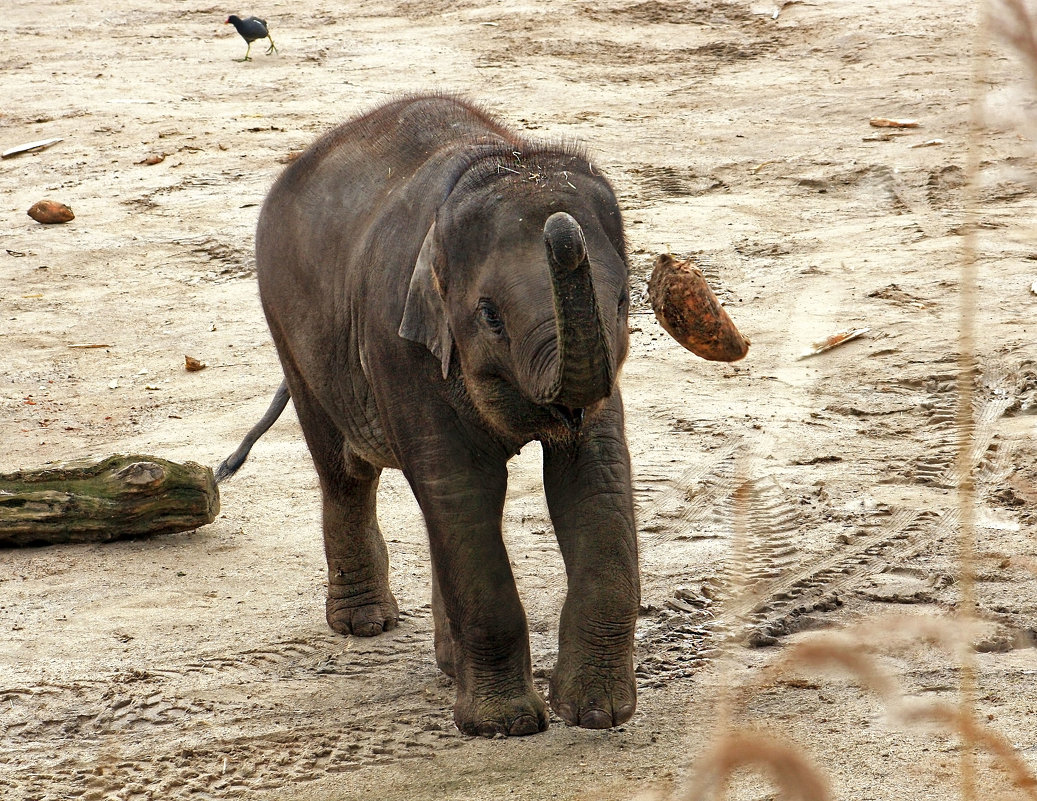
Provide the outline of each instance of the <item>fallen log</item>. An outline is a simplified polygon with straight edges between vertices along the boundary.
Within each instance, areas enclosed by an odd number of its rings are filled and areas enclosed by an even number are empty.
[[[97,542],[170,533],[193,529],[212,522],[219,511],[219,494],[211,469],[191,462],[177,463],[151,456],[135,455],[115,455],[102,460],[71,462],[0,475],[0,547]]]

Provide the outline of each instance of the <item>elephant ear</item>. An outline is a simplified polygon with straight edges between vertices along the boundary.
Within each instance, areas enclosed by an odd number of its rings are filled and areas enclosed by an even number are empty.
[[[435,223],[433,223],[425,237],[418,255],[410,281],[403,318],[398,333],[403,338],[426,346],[440,361],[444,380],[448,375],[452,349],[452,339],[444,302],[434,268],[438,252],[435,242]]]

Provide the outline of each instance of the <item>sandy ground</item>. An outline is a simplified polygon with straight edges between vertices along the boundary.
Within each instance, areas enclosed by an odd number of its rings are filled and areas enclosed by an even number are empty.
[[[289,154],[344,118],[404,91],[460,90],[531,136],[584,140],[614,182],[626,215],[633,267],[632,353],[622,376],[642,544],[643,612],[638,631],[639,711],[629,724],[608,733],[553,726],[538,737],[491,741],[464,737],[451,725],[452,684],[434,667],[427,545],[419,514],[399,474],[385,473],[379,506],[403,620],[397,631],[372,640],[343,639],[326,629],[317,482],[293,415],[286,413],[223,492],[219,520],[198,531],[134,542],[0,551],[0,793],[6,799],[623,799],[680,792],[715,737],[723,686],[745,685],[728,706],[733,727],[767,731],[818,764],[838,799],[955,798],[962,747],[947,726],[922,727],[846,673],[769,672],[803,642],[851,627],[858,656],[869,646],[910,704],[955,703],[962,674],[954,648],[865,622],[890,616],[949,623],[960,603],[956,389],[960,268],[965,221],[973,5],[958,1],[793,3],[776,12],[772,2],[376,2],[271,1],[249,9],[125,0],[14,0],[0,22],[0,146],[62,136],[60,145],[0,163],[0,470],[34,467],[50,460],[133,451],[216,465],[265,409],[281,375],[252,281],[252,238],[259,203]],[[977,628],[971,631],[978,721],[1037,769],[1037,593],[1034,298],[1034,192],[1016,61],[995,51],[984,106],[990,129],[979,144],[976,434],[966,464],[978,485]],[[701,362],[665,336],[644,304],[645,278],[655,252],[694,253],[754,348],[736,366]],[[536,445],[515,459],[504,528],[530,621],[535,674],[543,689],[553,661],[564,574],[542,498]],[[223,20],[229,11],[267,16],[280,53],[240,63],[246,45]],[[983,798],[1022,797],[1001,760],[979,753],[974,760]],[[64,226],[39,226],[24,213],[43,196],[69,203],[77,218]],[[862,338],[809,360],[796,359],[813,341],[856,326],[871,329]],[[733,784],[729,798],[774,798],[768,782],[747,773]],[[917,118],[921,129],[885,132],[868,126],[870,116]],[[722,637],[743,613],[750,641],[723,652]],[[736,513],[746,522],[744,556],[732,559]],[[185,373],[184,354],[207,361],[208,370]]]

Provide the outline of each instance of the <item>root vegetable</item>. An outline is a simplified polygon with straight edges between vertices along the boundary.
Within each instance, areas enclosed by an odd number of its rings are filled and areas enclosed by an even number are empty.
[[[649,295],[654,312],[661,326],[686,349],[707,360],[733,362],[745,358],[751,341],[740,333],[706,282],[701,272],[689,261],[679,262],[668,254],[657,256],[648,285]]]
[[[75,216],[70,207],[62,203],[51,200],[41,200],[34,204],[28,211],[28,215],[38,222],[46,224],[54,224],[67,222],[72,220]]]

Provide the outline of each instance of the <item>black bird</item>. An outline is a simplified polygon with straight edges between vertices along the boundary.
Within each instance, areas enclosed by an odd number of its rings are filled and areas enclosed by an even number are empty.
[[[270,47],[266,50],[267,54],[278,51],[269,33],[266,21],[254,16],[247,17],[243,19],[235,15],[231,15],[226,19],[225,24],[233,24],[237,31],[248,44],[245,57],[241,61],[251,60],[249,54],[252,42],[266,37],[270,42]]]

